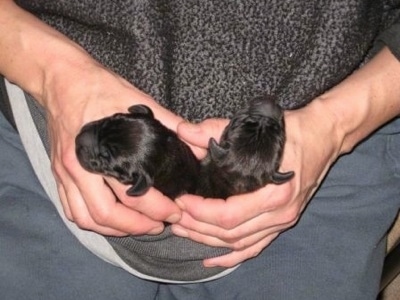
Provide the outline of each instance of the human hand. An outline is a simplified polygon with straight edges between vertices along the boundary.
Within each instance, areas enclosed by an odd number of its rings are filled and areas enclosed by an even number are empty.
[[[180,210],[175,203],[153,188],[144,195],[139,197],[130,197],[125,194],[127,187],[112,179],[89,173],[80,166],[75,154],[75,138],[83,125],[87,123],[113,114],[117,112],[127,112],[128,107],[135,104],[146,104],[152,109],[156,117],[172,130],[176,130],[177,125],[181,119],[160,106],[148,96],[135,88],[119,76],[90,61],[84,68],[79,68],[73,72],[79,72],[79,80],[67,74],[68,69],[64,71],[64,76],[55,77],[47,86],[46,98],[42,100],[47,109],[52,153],[51,158],[61,200],[66,215],[68,219],[75,222],[81,228],[98,232],[105,235],[150,234],[160,233],[164,229],[163,221],[174,222],[180,218]]]
[[[177,235],[189,238],[198,242],[214,246],[232,248],[232,252],[223,256],[204,260],[204,266],[216,266],[231,267],[257,255],[266,247],[282,232],[295,225],[312,195],[325,175],[329,167],[335,160],[339,154],[340,140],[333,125],[334,119],[329,120],[329,113],[324,115],[320,104],[317,99],[313,104],[305,108],[285,113],[287,137],[281,171],[294,170],[296,176],[287,183],[280,185],[271,184],[252,193],[234,196],[225,199],[205,199],[201,197],[192,195],[185,195],[176,200],[183,211],[181,220],[172,226],[173,232]],[[227,123],[227,120],[218,120],[214,119],[205,121],[196,126],[183,123],[178,126],[178,134],[197,150],[198,155],[204,154],[204,150],[210,137],[218,139]],[[326,140],[327,135],[332,138]]]
[[[79,164],[75,155],[75,138],[83,125],[91,121],[119,112],[127,112],[127,108],[134,104],[146,104],[153,110],[156,117],[170,129],[175,130],[181,119],[155,103],[149,96],[141,92],[126,81],[97,63],[82,47],[20,7],[11,1],[0,1],[0,15],[2,30],[0,30],[0,73],[34,97],[46,109],[50,136],[51,156],[52,164],[61,200],[66,216],[80,227],[107,235],[115,235],[157,233],[163,230],[163,221],[175,222],[180,216],[180,211],[176,204],[152,188],[145,196],[134,198],[125,195],[126,187],[113,180],[86,172]]]

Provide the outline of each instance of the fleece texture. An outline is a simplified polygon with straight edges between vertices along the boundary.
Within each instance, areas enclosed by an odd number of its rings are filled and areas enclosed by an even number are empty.
[[[268,93],[276,95],[284,108],[291,109],[303,106],[319,95],[345,78],[363,62],[378,35],[396,20],[398,1],[355,0],[289,1],[276,0],[262,1],[255,0],[237,1],[224,0],[186,1],[143,0],[103,1],[92,0],[74,1],[61,0],[55,1],[35,0],[18,2],[83,46],[101,62],[123,76],[136,86],[148,93],[165,106],[191,120],[200,120],[206,117],[229,117],[242,106],[245,101],[257,95]]]

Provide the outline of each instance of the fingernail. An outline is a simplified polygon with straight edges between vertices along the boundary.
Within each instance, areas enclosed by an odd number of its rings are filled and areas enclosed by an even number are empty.
[[[217,263],[216,265],[213,261],[205,260],[203,262],[204,267],[217,267]]]
[[[163,232],[164,228],[164,226],[159,226],[161,227],[157,227],[153,229],[148,232],[149,235],[157,235]]]
[[[179,221],[181,217],[181,215],[179,214],[173,214],[167,218],[166,221],[166,222],[171,223],[175,223]]]
[[[185,205],[181,199],[180,198],[177,198],[176,197],[175,202],[181,210],[185,210],[186,209]]]
[[[188,232],[181,227],[179,226],[173,225],[171,228],[173,233],[178,236],[183,237],[188,237]]]

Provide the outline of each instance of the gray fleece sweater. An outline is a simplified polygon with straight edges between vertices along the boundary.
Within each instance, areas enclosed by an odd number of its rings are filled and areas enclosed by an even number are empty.
[[[395,55],[400,59],[400,0],[329,0],[301,1],[279,0],[197,0],[135,0],[113,1],[91,0],[74,1],[60,0],[19,0],[18,3],[78,43],[103,64],[123,76],[133,84],[153,97],[164,106],[192,121],[198,121],[208,117],[230,117],[249,99],[265,93],[276,95],[281,106],[287,109],[294,109],[305,105],[317,96],[339,83],[373,55],[384,44],[388,45]],[[201,264],[202,258],[219,255],[229,250],[208,247],[185,239],[174,237],[168,230],[158,237],[143,237],[109,238],[109,242],[126,262],[139,271],[159,278],[175,280],[196,280],[208,278],[222,271],[218,268],[204,269]]]

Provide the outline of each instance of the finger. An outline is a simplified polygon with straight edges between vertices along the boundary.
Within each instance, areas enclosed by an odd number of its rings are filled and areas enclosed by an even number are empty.
[[[85,202],[82,197],[79,191],[75,185],[70,185],[66,190],[69,192],[65,192],[65,198],[70,200],[66,201],[70,210],[70,214],[71,216],[70,220],[75,222],[80,228],[97,232],[104,235],[123,236],[129,234],[125,231],[118,230],[105,226],[103,226],[95,222],[89,212]],[[62,190],[65,191],[63,187]]]
[[[233,230],[222,230],[221,228],[215,227],[210,230],[210,228],[206,231],[214,231],[216,234],[205,234],[198,231],[185,228],[179,225],[173,225],[171,229],[176,235],[190,239],[200,243],[216,247],[223,247],[238,250],[244,249],[254,245],[267,236],[284,231],[293,224],[282,224],[267,228],[262,227],[262,220],[258,220],[258,224],[247,224]],[[211,225],[205,224],[207,226]]]
[[[277,211],[283,209],[287,206],[294,203],[292,195],[294,189],[289,181],[288,183],[280,185],[271,184],[254,192],[230,197],[226,200],[218,199],[206,199],[198,196],[190,195],[184,195],[179,197],[176,201],[180,207],[194,219],[206,223],[218,226],[227,229],[232,229],[266,212]],[[293,217],[297,216],[295,207],[293,212]],[[271,220],[272,224],[277,220]],[[288,218],[292,217],[289,214]]]
[[[177,133],[180,138],[189,145],[196,157],[200,159],[204,158],[207,154],[208,143],[210,138],[209,131],[214,135],[211,136],[219,140],[221,133],[218,133],[217,132],[219,128],[214,128],[214,130],[207,129],[206,124],[209,123],[213,123],[208,120],[198,124],[195,124],[187,122],[182,122],[178,124]],[[221,132],[222,132],[223,128],[222,127]]]
[[[57,187],[59,196],[63,209],[65,215],[68,220],[73,221],[73,217],[72,214],[67,198],[65,190],[62,184],[57,181]]]
[[[68,201],[74,220],[80,227],[104,233],[104,228],[109,228],[109,231],[114,231],[125,233],[129,233],[134,235],[143,234],[153,234],[160,233],[164,228],[163,222],[153,220],[139,212],[134,210],[119,202],[111,189],[101,176],[94,174],[88,172],[82,168],[76,158],[75,153],[67,150],[68,155],[63,156],[65,162],[63,167],[58,164],[54,164],[57,168],[58,177],[64,180],[63,185],[65,189]]]
[[[74,222],[74,215],[71,209],[68,196],[67,194],[67,190],[65,188],[65,183],[69,181],[70,183],[72,180],[61,164],[57,163],[58,161],[53,158],[55,157],[52,157],[53,164],[52,165],[52,169],[57,185],[58,194],[60,199],[61,205],[62,203],[64,213],[67,219],[73,222]],[[87,229],[89,228],[84,228]]]
[[[162,222],[155,221],[135,210],[129,208],[120,202],[118,202],[114,195],[107,185],[104,184],[99,193],[99,189],[95,189],[98,191],[98,195],[102,195],[101,198],[95,196],[95,191],[88,190],[83,192],[82,195],[86,202],[90,215],[96,223],[96,224],[116,229],[124,232],[128,232],[134,235],[157,232],[161,232],[163,228]]]
[[[153,100],[154,104],[151,106],[156,107],[154,108],[154,112],[155,118],[159,120],[163,125],[172,130],[176,132],[179,123],[183,122],[183,118],[175,114],[163,107],[159,105]],[[154,106],[155,103],[156,106]]]
[[[279,234],[278,233],[268,236],[254,245],[250,247],[243,250],[238,251],[234,251],[228,254],[221,256],[204,260],[202,264],[206,267],[214,267],[219,266],[228,268],[233,267],[249,259],[257,256],[276,238]]]
[[[73,175],[81,179],[76,181],[78,185],[72,184],[66,188],[71,210],[75,215],[80,217],[80,222],[84,223],[93,220],[96,225],[102,227],[106,227],[114,229],[118,231],[125,232],[135,235],[140,234],[160,232],[163,230],[163,223],[151,219],[139,212],[132,209],[117,201],[116,197],[108,185],[106,184],[101,176],[91,174],[83,170],[77,169]],[[89,215],[82,216],[83,213],[79,213],[86,205]],[[94,226],[90,222],[88,226]],[[85,217],[91,219],[86,221]]]
[[[203,148],[207,148],[209,140],[211,137],[219,140],[222,133],[224,129],[227,125],[229,121],[225,119],[207,119],[202,122],[195,124],[187,122],[182,122],[178,124],[177,132],[180,137],[185,141],[195,146]]]
[[[75,222],[81,229],[91,230],[106,235],[120,236],[127,235],[127,232],[125,232],[97,224],[92,218],[79,190],[66,170],[56,161],[53,165],[53,172],[57,181],[60,200],[67,218],[71,221]]]
[[[180,220],[181,216],[181,210],[174,201],[164,195],[160,192],[154,188],[150,188],[148,192],[144,196],[133,197],[126,195],[127,186],[120,183],[114,178],[106,178],[107,182],[118,197],[121,202],[127,206],[145,215],[154,220],[159,221],[165,221],[170,223],[174,223]]]
[[[226,229],[232,229],[264,212],[264,211],[260,209],[260,204],[254,199],[250,200],[241,198],[233,198],[225,200],[221,199],[209,199],[198,196],[190,195],[184,195],[175,200],[179,206],[195,220],[200,222],[205,223]],[[191,224],[187,223],[184,225],[193,228],[198,224]]]

